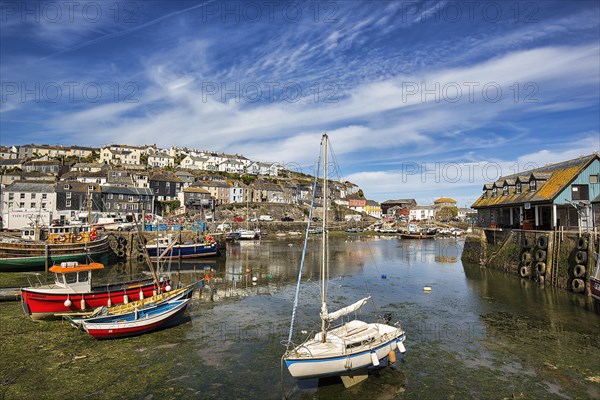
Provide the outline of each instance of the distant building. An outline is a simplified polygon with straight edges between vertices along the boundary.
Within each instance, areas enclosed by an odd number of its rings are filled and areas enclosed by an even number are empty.
[[[409,210],[409,220],[426,221],[431,221],[435,219],[437,208],[432,205],[427,206],[416,206]]]
[[[395,200],[387,200],[381,203],[381,206],[382,214],[387,215],[390,208],[395,207],[406,208],[410,209],[416,206],[418,204],[417,203],[415,199],[399,199]]]
[[[442,197],[435,200],[434,201],[434,205],[436,208],[451,207],[456,207],[457,201],[453,199],[445,197]]]

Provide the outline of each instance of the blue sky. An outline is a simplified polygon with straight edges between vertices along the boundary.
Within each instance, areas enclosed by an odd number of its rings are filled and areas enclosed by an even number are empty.
[[[320,134],[328,131],[342,178],[357,183],[372,200],[415,197],[419,204],[429,204],[439,196],[454,197],[461,206],[472,203],[480,193],[482,183],[525,169],[593,152],[600,147],[600,14],[598,1],[453,2],[315,1],[202,2],[182,1],[8,2],[1,2],[0,63],[1,82],[0,129],[2,145],[36,143],[102,146],[111,143],[174,145],[242,154],[252,159],[277,162],[310,173],[318,151]]]

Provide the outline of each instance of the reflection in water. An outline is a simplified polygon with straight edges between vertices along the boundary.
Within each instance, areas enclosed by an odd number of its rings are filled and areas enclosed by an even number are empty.
[[[532,398],[564,397],[599,398],[600,392],[594,379],[600,379],[598,337],[600,318],[587,310],[581,296],[547,287],[542,289],[535,282],[460,263],[463,239],[403,240],[386,238],[332,237],[329,292],[331,309],[351,303],[369,293],[375,301],[361,309],[361,317],[370,321],[390,311],[407,332],[406,354],[394,369],[385,369],[358,386],[348,390],[338,381],[295,383],[284,370],[284,386],[292,398],[308,397],[331,398],[406,398],[410,399],[527,397]],[[247,295],[211,302],[197,301],[189,311],[191,322],[182,326],[187,335],[172,352],[183,362],[171,364],[171,384],[202,398],[280,398],[280,358],[284,350],[280,342],[287,337],[294,293],[294,285],[301,257],[302,239],[288,239],[229,244],[226,258],[170,265],[182,279],[198,279],[208,267],[230,289],[244,287]],[[301,332],[318,329],[319,289],[320,237],[311,237],[305,266],[294,342],[301,342],[306,335]],[[258,276],[258,286],[253,288],[250,277]],[[423,291],[425,285],[433,288],[429,294]]]

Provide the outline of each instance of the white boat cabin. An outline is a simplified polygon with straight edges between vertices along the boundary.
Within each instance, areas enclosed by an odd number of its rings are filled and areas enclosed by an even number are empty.
[[[92,271],[104,268],[103,264],[99,263],[81,264],[75,261],[71,262],[63,262],[59,265],[55,265],[50,268],[49,271],[54,273],[55,277],[55,284],[60,287],[71,290],[75,293],[87,293],[91,291],[92,285]]]

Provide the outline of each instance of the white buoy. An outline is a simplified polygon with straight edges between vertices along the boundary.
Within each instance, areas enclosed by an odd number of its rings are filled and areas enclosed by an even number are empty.
[[[81,310],[85,310],[86,309],[86,305],[85,300],[82,296],[80,303],[80,306]]]
[[[372,352],[370,353],[371,359],[373,366],[379,366],[379,360],[377,356],[376,352]]]
[[[172,289],[170,285],[168,285],[165,287],[165,291],[168,292],[172,290],[170,289]]]
[[[129,300],[127,294],[124,294],[123,297],[123,302],[124,304],[128,304],[129,302]]]
[[[144,299],[144,295],[143,290],[140,290],[139,295],[139,299],[142,300]]]
[[[66,307],[70,307],[72,304],[72,302],[68,297],[66,301],[65,299],[64,306]]]
[[[432,290],[432,288],[428,286],[426,286],[422,289],[426,292],[431,292]]]
[[[258,280],[258,279],[255,275],[253,278],[252,276],[252,281],[255,282],[259,281]]]
[[[112,302],[110,297],[109,298],[108,296],[107,307],[111,307],[112,306]]]

